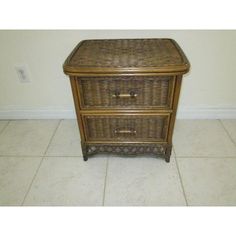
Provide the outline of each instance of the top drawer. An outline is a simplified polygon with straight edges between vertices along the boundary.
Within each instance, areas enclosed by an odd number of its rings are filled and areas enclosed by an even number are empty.
[[[172,102],[174,83],[175,80],[173,76],[153,76],[125,77],[91,77],[85,78],[77,77],[77,85],[79,90],[80,96],[80,105],[82,109],[128,109],[132,108],[135,109],[155,109],[153,108],[162,109],[167,109],[172,107]]]

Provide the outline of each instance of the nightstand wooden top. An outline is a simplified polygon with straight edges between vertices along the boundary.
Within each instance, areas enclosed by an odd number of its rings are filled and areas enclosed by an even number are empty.
[[[176,73],[185,74],[189,69],[190,65],[188,60],[179,46],[174,40],[170,39],[120,39],[98,40],[85,40],[79,43],[64,63],[64,71],[66,74],[87,73],[96,74],[103,73]]]

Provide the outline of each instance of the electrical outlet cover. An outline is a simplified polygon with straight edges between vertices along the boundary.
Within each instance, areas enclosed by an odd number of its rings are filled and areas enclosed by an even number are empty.
[[[30,72],[28,67],[25,63],[24,65],[16,65],[15,68],[16,71],[20,82],[23,83],[27,83],[31,82],[30,76]]]

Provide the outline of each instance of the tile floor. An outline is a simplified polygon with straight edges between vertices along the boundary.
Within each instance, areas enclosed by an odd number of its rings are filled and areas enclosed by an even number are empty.
[[[126,206],[236,206],[236,120],[177,120],[174,135],[174,148],[170,164],[166,164],[163,159],[142,157],[128,158],[100,155],[85,162],[82,158],[78,128],[75,120],[14,120],[10,121],[0,121],[0,206],[22,205],[30,206]]]

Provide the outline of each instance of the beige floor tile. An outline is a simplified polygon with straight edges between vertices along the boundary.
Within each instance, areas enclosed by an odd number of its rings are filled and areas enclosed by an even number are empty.
[[[30,192],[26,198],[25,205],[42,205],[56,206],[60,205],[81,206],[91,206],[102,205],[103,201],[104,186],[105,180],[107,158],[92,158],[85,162],[80,158],[73,157],[59,158],[49,157],[44,159],[44,160],[32,185]]]
[[[54,137],[50,145],[46,155],[51,156],[78,156],[82,157],[82,153],[81,148],[79,131],[78,127],[77,122],[76,120],[62,120],[60,124]]]
[[[222,120],[222,122],[227,131],[233,140],[236,145],[236,120]]]
[[[114,157],[109,159],[105,196],[105,205],[114,206],[168,206],[185,205],[185,201],[178,174],[174,157],[173,157],[168,165],[164,160],[155,158],[116,158]]]
[[[179,156],[199,157],[197,156],[214,157],[216,156],[221,157],[236,156],[236,147],[230,139],[221,124],[218,120],[178,120],[175,127],[173,140],[176,156],[181,157]]]
[[[42,158],[34,158],[12,157],[0,157],[0,206],[20,205],[22,204],[24,197],[30,185]]]
[[[0,134],[4,128],[5,128],[9,121],[1,120],[0,123]]]
[[[232,158],[177,158],[178,163],[182,180],[187,199],[189,205],[202,206],[236,206],[236,159]]]
[[[39,156],[43,155],[56,128],[58,124],[59,120],[22,120],[18,121],[11,121],[8,125],[0,135],[0,155],[18,155],[22,156],[26,155],[27,156]]]

